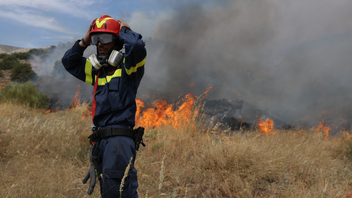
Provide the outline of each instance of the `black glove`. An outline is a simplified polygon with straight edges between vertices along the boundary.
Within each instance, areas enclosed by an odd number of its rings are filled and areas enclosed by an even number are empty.
[[[134,130],[135,132],[135,139],[134,139],[136,151],[138,151],[140,144],[142,144],[145,148],[145,145],[143,141],[144,129],[143,127],[140,127]]]
[[[98,167],[95,167],[96,163],[97,164],[95,160],[96,160],[96,157],[93,156],[93,152],[97,145],[95,143],[91,148],[90,146],[89,153],[90,167],[87,174],[83,180],[82,179],[83,184],[87,184],[86,183],[90,177],[90,181],[88,190],[87,194],[88,193],[90,196],[94,190],[94,189],[96,183],[97,173]]]

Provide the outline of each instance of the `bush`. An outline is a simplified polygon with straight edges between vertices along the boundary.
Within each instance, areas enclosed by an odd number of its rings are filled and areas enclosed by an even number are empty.
[[[3,59],[8,57],[9,56],[11,55],[5,53],[1,53],[0,55],[0,59]]]
[[[43,57],[49,54],[49,50],[48,49],[44,49],[38,48],[40,49],[33,49],[29,50],[29,51],[28,53],[33,56],[39,56]]]
[[[31,56],[29,53],[25,52],[21,52],[19,53],[15,53],[11,56],[17,57],[15,58],[22,60],[26,60],[30,58]]]
[[[0,71],[0,77],[3,77],[4,75],[1,69]]]
[[[7,57],[2,60],[2,62],[0,62],[0,70],[4,70],[11,69],[16,65],[20,63],[19,62],[15,56],[12,56],[8,55]]]
[[[47,105],[48,99],[48,95],[46,94],[42,94],[38,88],[32,83],[32,82],[28,81],[22,84],[14,82],[10,83],[0,90],[0,101],[3,102],[9,102],[15,104],[27,105],[32,108],[46,108],[48,104]]]
[[[13,67],[11,71],[11,80],[13,81],[24,82],[29,80],[35,77],[36,77],[36,73],[32,70],[32,68],[30,64],[23,63],[19,63]]]

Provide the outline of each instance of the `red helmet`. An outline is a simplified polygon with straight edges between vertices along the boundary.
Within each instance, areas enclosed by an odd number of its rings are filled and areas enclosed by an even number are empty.
[[[118,36],[120,31],[120,24],[119,22],[108,15],[103,15],[98,19],[96,19],[95,23],[94,23],[90,32],[91,33],[99,33],[97,32],[106,33],[112,33]]]

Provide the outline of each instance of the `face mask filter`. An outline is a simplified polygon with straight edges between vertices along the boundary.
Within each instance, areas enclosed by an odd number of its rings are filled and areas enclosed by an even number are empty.
[[[100,62],[95,54],[91,54],[93,55],[89,56],[89,58],[88,58],[90,62],[91,62],[93,67],[98,70],[103,66],[100,64]]]
[[[122,59],[123,57],[123,53],[119,51],[115,50],[113,50],[110,55],[109,60],[108,58],[108,63],[112,66],[116,67]]]

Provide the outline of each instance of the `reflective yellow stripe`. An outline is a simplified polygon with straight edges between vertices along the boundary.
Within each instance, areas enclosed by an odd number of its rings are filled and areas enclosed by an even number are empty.
[[[85,71],[86,76],[85,81],[86,83],[92,85],[93,82],[92,77],[92,66],[91,62],[87,59],[86,58]]]
[[[101,27],[107,20],[112,19],[114,19],[109,17],[104,19],[100,22],[99,23],[99,19],[96,20],[96,24],[98,28],[102,28]]]
[[[121,75],[122,69],[117,69],[114,73],[114,74],[110,76],[106,76],[106,78],[98,78],[98,85],[101,86],[106,84],[106,83],[111,81],[111,79],[117,77],[121,77]],[[96,80],[96,75],[95,78]],[[107,82],[106,81],[107,79]]]
[[[140,67],[144,66],[146,60],[146,56],[144,59],[135,66],[130,68],[130,69],[125,68],[127,74],[130,75],[134,72],[137,72],[137,69]],[[125,64],[125,59],[123,61]]]

